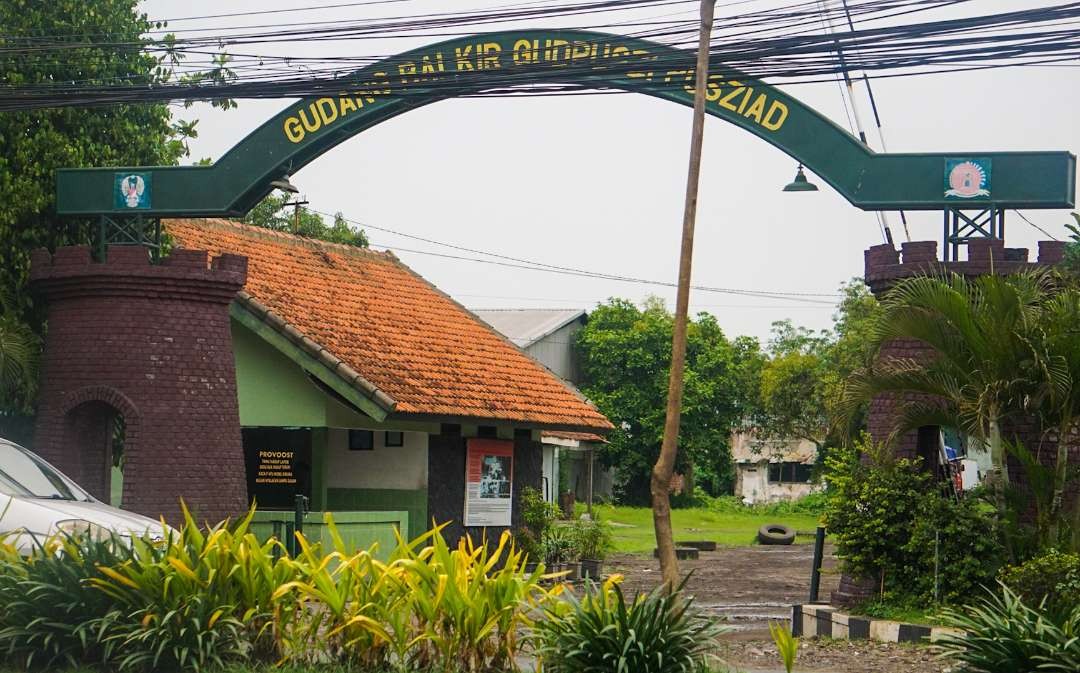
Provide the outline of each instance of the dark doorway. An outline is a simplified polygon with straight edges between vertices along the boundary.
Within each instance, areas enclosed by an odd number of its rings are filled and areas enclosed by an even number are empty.
[[[124,421],[120,412],[107,403],[99,401],[89,401],[72,408],[65,417],[65,434],[66,454],[71,461],[58,467],[96,498],[104,502],[119,505],[112,496],[115,489],[118,499],[122,492],[122,482],[113,486],[114,467],[122,464],[124,433]]]

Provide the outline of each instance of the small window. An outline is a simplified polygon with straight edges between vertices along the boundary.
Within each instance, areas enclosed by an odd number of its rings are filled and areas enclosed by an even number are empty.
[[[370,430],[366,430],[350,429],[348,435],[348,448],[352,451],[369,451],[374,450],[374,432]]]
[[[387,447],[403,447],[404,443],[403,432],[397,431],[386,431],[384,437],[384,445]]]
[[[485,426],[483,425],[478,427],[477,436],[481,438],[486,438],[493,439],[497,438],[497,430],[495,426]]]
[[[783,463],[770,463],[769,468],[768,481],[772,483],[809,483],[812,478],[813,465],[791,462],[785,462]]]
[[[781,469],[782,465],[778,463],[770,463],[768,467],[768,482],[781,482]]]

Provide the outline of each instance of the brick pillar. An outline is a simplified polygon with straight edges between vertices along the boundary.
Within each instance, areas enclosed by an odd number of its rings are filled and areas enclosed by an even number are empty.
[[[105,263],[94,262],[86,245],[33,253],[31,273],[32,289],[46,300],[48,321],[34,449],[97,496],[107,500],[110,451],[102,439],[111,435],[112,414],[121,413],[126,421],[123,507],[156,518],[162,515],[173,524],[179,520],[181,497],[202,521],[216,521],[246,510],[247,498],[228,304],[245,282],[247,258],[223,254],[209,265],[206,251],[176,250],[159,265],[151,265],[143,247],[110,246]]]

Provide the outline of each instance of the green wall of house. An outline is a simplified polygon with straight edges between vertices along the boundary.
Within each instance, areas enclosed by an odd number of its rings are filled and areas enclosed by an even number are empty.
[[[301,367],[266,342],[261,337],[234,320],[232,325],[241,426],[286,427],[322,427],[335,426],[348,427],[362,425],[371,419],[339,403],[317,387]]]
[[[322,534],[321,512],[330,511],[345,535],[346,527],[351,540],[363,548],[376,541],[381,547],[394,546],[393,534],[387,532],[387,521],[400,523],[402,533],[411,539],[427,530],[427,489],[327,488],[326,460],[330,428],[388,429],[419,432],[438,432],[439,424],[395,421],[378,422],[338,399],[316,384],[299,364],[269,343],[260,335],[234,318],[232,326],[241,425],[245,427],[311,428],[312,468],[312,511],[307,526],[314,540]],[[260,535],[270,535],[275,522],[292,522],[292,512],[259,511],[256,517],[256,527]]]
[[[430,523],[427,516],[427,501],[428,497],[426,489],[409,490],[389,489],[357,489],[331,488],[326,491],[327,510],[335,511],[340,510],[377,512],[403,510],[407,512],[408,526],[403,531],[409,539],[415,538],[427,530]]]

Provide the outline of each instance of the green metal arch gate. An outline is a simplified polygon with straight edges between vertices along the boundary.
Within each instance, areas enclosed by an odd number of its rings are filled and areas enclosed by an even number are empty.
[[[381,122],[421,106],[449,98],[525,84],[561,83],[639,92],[689,106],[693,105],[694,53],[638,39],[586,31],[521,30],[461,37],[410,51],[368,66],[332,83],[325,96],[308,98],[289,106],[247,136],[212,166],[63,169],[57,174],[57,210],[60,215],[238,216],[247,212],[272,190],[271,182],[296,171],[341,142]],[[989,208],[1072,208],[1075,200],[1075,156],[1065,151],[928,154],[875,153],[822,115],[775,87],[746,77],[718,62],[711,64],[706,111],[751,132],[800,161],[858,207],[867,210]],[[968,198],[947,195],[947,169],[960,161],[973,161],[988,172],[986,189]]]

